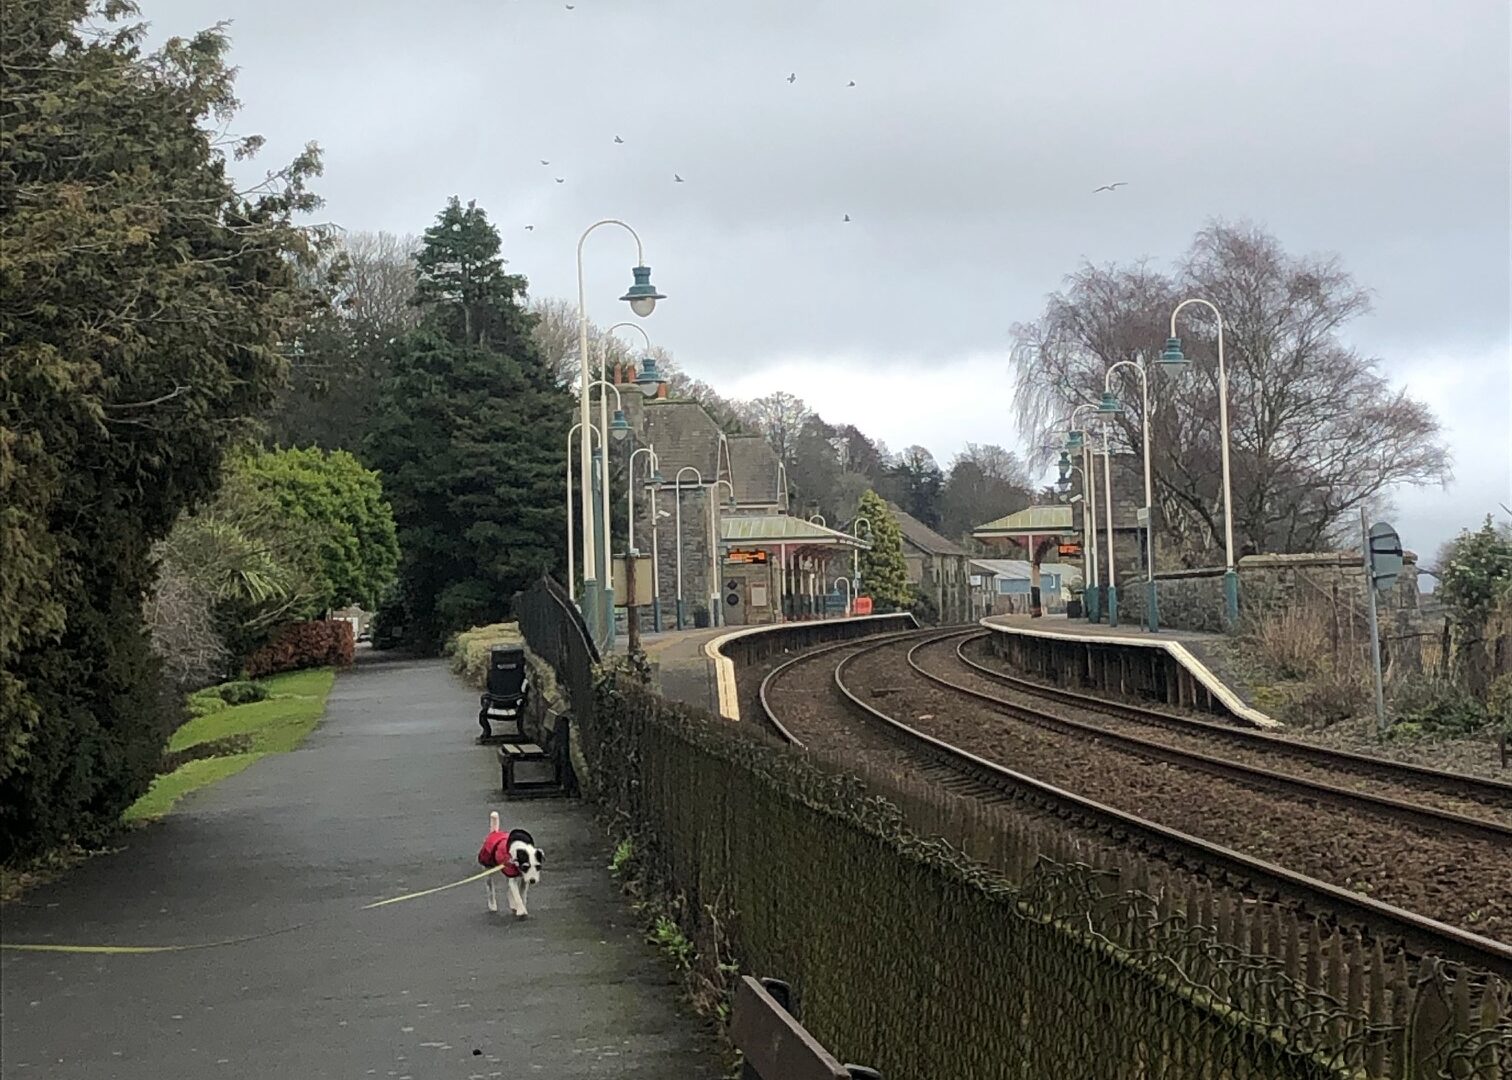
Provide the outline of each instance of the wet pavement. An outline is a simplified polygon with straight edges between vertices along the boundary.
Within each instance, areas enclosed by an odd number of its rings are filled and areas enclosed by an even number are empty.
[[[322,723],[298,751],[272,757],[188,799],[162,823],[129,835],[122,848],[3,909],[4,940],[115,945],[188,944],[267,934],[240,944],[148,955],[0,953],[0,1074],[7,1078],[318,1077],[447,1078],[717,1077],[722,1075],[710,1033],[682,1006],[668,968],[643,939],[607,871],[608,843],[583,803],[556,799],[504,803],[494,749],[475,745],[477,698],[438,662],[370,656],[338,679]],[[543,882],[530,891],[530,919],[487,913],[482,882],[365,912],[361,905],[461,879],[477,870],[475,857],[494,807],[508,827],[529,828],[546,854]]]

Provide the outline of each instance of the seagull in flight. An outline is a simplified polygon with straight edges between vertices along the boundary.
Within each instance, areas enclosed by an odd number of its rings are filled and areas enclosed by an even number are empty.
[[[1115,183],[1103,185],[1094,189],[1093,194],[1103,191],[1113,191],[1122,186],[1126,186],[1128,182],[1115,182]]]
[[[565,182],[565,179],[559,177],[555,179],[558,184],[561,184]]]
[[[524,227],[526,231],[533,231],[535,227],[533,224],[529,224]]]
[[[790,73],[786,80],[791,84],[796,81],[796,73]]]
[[[545,159],[540,159],[540,166],[549,166],[550,162]]]
[[[847,84],[847,87],[853,88],[857,85],[854,80],[850,80]]]
[[[565,8],[570,11],[575,9],[575,4],[565,4]]]
[[[850,216],[848,213],[843,216],[843,222],[850,222],[851,220]]]
[[[623,144],[624,140],[620,136],[616,135],[613,141],[617,144]]]
[[[683,178],[679,174],[674,173],[674,182],[679,183],[685,182]]]

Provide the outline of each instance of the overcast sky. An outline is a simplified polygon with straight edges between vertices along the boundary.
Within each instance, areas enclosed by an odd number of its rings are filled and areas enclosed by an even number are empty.
[[[1033,318],[1080,260],[1170,262],[1210,217],[1260,222],[1294,252],[1334,252],[1374,295],[1375,312],[1350,327],[1350,340],[1439,412],[1454,449],[1456,480],[1447,490],[1399,491],[1395,518],[1408,546],[1426,552],[1512,497],[1512,361],[1509,357],[1509,152],[1509,5],[1503,0],[1433,5],[1395,0],[1006,3],[1002,0],[772,0],[740,5],[688,0],[506,0],[141,0],[157,38],[229,19],[244,109],[236,130],[268,137],[262,164],[284,162],[308,139],[324,147],[326,216],[348,229],[420,233],[450,194],[478,200],[501,230],[512,269],[529,276],[532,295],[574,297],[576,239],[598,217],[623,217],[640,231],[665,301],[645,327],[689,371],[732,397],[792,390],[832,422],[852,422],[895,448],[922,442],[944,465],[966,440],[1015,446],[1006,353],[1010,324]],[[600,229],[587,248],[590,314],[616,321],[634,250],[627,236]]]

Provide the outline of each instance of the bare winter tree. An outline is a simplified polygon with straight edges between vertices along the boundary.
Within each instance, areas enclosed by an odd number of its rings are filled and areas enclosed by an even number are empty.
[[[1224,314],[1229,387],[1236,545],[1241,551],[1290,552],[1324,549],[1347,535],[1359,507],[1379,504],[1395,485],[1445,483],[1451,472],[1438,421],[1424,404],[1389,386],[1375,359],[1361,355],[1341,337],[1347,323],[1369,310],[1369,297],[1335,258],[1289,256],[1275,238],[1255,226],[1213,223],[1199,233],[1175,274],[1165,275],[1145,265],[1082,268],[1050,299],[1040,320],[1014,327],[1019,417],[1034,446],[1053,445],[1069,411],[1078,404],[1098,401],[1110,365],[1137,355],[1155,361],[1168,333],[1169,313],[1183,297],[1210,299]],[[1143,417],[1137,377],[1124,369],[1113,384],[1127,410],[1112,421],[1111,437],[1117,449],[1140,453],[1143,424],[1151,423],[1158,507],[1167,546],[1189,565],[1221,557],[1223,530],[1215,321],[1203,306],[1184,308],[1178,332],[1194,368],[1180,377],[1163,376],[1151,362],[1153,417]]]
[[[993,444],[968,443],[952,460],[940,502],[941,531],[946,535],[958,539],[968,536],[974,527],[1027,506],[1032,502],[1033,483],[1026,467],[1014,452]]]
[[[795,395],[784,391],[779,391],[749,402],[755,422],[771,444],[781,461],[788,464],[792,463],[798,437],[813,413],[803,401]]]

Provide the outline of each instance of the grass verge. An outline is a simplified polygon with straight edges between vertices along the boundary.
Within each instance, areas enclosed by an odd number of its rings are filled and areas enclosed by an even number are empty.
[[[236,774],[269,753],[287,752],[298,746],[321,718],[336,674],[333,669],[327,668],[275,676],[265,681],[269,694],[265,700],[229,707],[194,718],[180,727],[171,737],[167,749],[171,755],[216,742],[237,747],[238,753],[193,759],[156,778],[147,792],[124,812],[123,822],[134,825],[163,817],[185,795]]]

